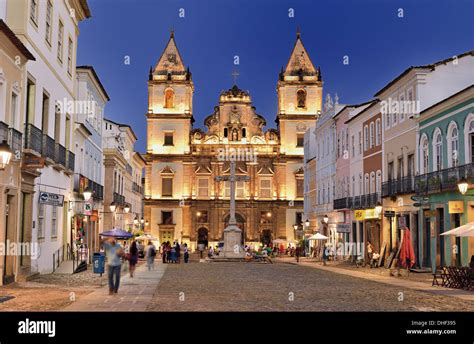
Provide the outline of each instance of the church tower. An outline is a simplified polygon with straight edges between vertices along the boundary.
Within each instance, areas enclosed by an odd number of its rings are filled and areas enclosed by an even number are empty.
[[[184,154],[189,152],[189,133],[192,128],[192,106],[194,87],[190,71],[185,66],[176,44],[173,31],[171,32],[170,37],[165,49],[154,68],[150,68],[148,87],[147,139],[147,153],[154,154]]]
[[[281,154],[303,156],[304,152],[303,144],[304,138],[304,132],[310,127],[314,125],[315,120],[321,112],[322,108],[322,87],[323,85],[320,68],[316,69],[312,62],[306,49],[303,44],[300,33],[298,30],[295,44],[285,69],[281,71],[277,85],[278,105],[277,123],[280,134],[281,146]]]

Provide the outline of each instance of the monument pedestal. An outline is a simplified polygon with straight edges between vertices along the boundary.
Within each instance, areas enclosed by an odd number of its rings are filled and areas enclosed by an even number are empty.
[[[242,230],[238,226],[234,225],[230,225],[224,229],[224,244],[222,253],[221,253],[224,258],[236,258],[241,259],[245,257],[245,253],[242,248],[241,244],[242,234]]]

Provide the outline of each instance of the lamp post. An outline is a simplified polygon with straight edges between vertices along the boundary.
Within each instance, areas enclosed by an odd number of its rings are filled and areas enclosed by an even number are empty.
[[[464,178],[463,178],[458,182],[458,186],[457,184],[460,193],[463,195],[465,195],[468,189],[469,184],[467,180]]]
[[[7,143],[7,141],[5,140],[1,143],[0,144],[0,170],[4,170],[7,164],[8,165],[9,163],[12,155],[12,151]]]
[[[89,201],[92,196],[92,190],[88,187],[83,191],[83,195],[84,199],[86,202]]]
[[[112,228],[114,228],[115,224],[114,225],[115,221],[115,216],[116,206],[115,202],[112,202],[109,207],[110,211],[112,214]]]

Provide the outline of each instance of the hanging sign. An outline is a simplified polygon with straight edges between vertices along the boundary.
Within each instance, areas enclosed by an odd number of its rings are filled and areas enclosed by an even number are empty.
[[[464,212],[464,202],[462,201],[449,201],[448,204],[449,210],[449,214],[459,214]]]
[[[64,199],[64,195],[57,194],[45,192],[41,191],[39,194],[39,202],[40,204],[44,204],[62,207],[63,205]]]
[[[88,216],[92,215],[93,208],[92,203],[88,202],[85,202],[84,205],[84,215],[88,215]]]
[[[351,225],[347,223],[338,223],[337,226],[337,232],[340,233],[350,233]]]
[[[363,221],[365,217],[365,211],[363,210],[355,210],[354,213],[356,222],[357,221]]]

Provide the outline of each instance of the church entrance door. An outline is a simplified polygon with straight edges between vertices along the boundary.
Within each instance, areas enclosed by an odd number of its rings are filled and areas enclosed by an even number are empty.
[[[200,243],[204,245],[204,247],[208,247],[208,229],[203,227],[202,227],[198,229],[198,238],[197,243],[199,248]]]

